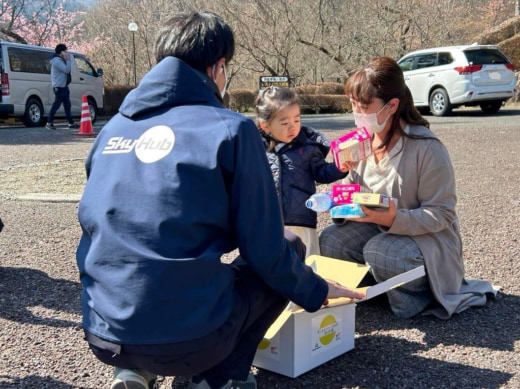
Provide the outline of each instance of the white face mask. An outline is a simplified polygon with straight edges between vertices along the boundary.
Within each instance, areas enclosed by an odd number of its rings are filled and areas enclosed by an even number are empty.
[[[222,90],[220,90],[221,97],[224,98],[226,92],[228,80],[227,79],[226,69],[225,66],[222,66],[222,71],[224,72],[225,84]],[[216,84],[216,77],[215,75],[216,65],[213,65],[212,72],[213,79],[215,82]]]
[[[389,104],[387,103],[376,113],[366,114],[358,113],[354,113],[354,117],[357,128],[365,127],[370,133],[379,133],[383,130],[390,115],[389,114],[383,123],[379,124],[377,119],[377,115]]]

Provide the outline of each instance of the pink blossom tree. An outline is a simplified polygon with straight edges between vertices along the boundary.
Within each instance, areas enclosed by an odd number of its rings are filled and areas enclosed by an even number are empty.
[[[103,40],[98,38],[87,40],[83,39],[84,21],[85,12],[79,11],[68,11],[64,8],[65,0],[45,0],[37,7],[32,3],[31,8],[22,0],[1,1],[0,16],[0,32],[9,39],[17,42],[52,47],[60,43],[65,43],[72,50],[80,50],[85,53],[92,52]]]

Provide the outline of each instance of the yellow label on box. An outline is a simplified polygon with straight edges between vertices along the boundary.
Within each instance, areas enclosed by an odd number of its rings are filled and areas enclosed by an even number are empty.
[[[371,193],[358,192],[352,194],[352,202],[363,205],[369,207],[373,207],[388,208],[389,206],[390,197],[383,194]]]

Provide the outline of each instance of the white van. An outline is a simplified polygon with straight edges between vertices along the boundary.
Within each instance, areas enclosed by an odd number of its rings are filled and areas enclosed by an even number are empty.
[[[55,53],[53,48],[6,42],[0,42],[1,99],[0,104],[0,118],[16,117],[21,119],[24,124],[29,127],[43,126],[55,98],[50,78],[50,60]],[[102,69],[96,69],[84,55],[72,51],[68,51],[73,59],[71,66],[71,83],[69,84],[72,116],[80,118],[83,94],[87,96],[92,123],[95,122],[99,114],[103,112],[103,104],[104,90],[102,74]],[[55,117],[65,117],[63,106],[57,112]]]

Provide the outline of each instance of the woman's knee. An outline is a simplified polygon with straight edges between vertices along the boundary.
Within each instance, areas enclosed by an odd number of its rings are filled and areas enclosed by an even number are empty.
[[[341,258],[343,249],[345,243],[342,238],[338,226],[334,225],[330,225],[323,230],[319,236],[319,244],[321,255],[334,258]]]
[[[410,237],[381,233],[369,240],[365,245],[363,249],[363,256],[366,263],[370,265],[375,273],[378,273],[379,277],[375,277],[386,279],[402,273],[424,264],[421,251],[416,244]]]

